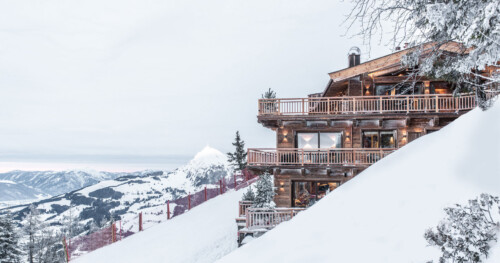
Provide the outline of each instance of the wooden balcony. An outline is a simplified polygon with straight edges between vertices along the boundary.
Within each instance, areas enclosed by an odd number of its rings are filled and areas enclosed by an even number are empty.
[[[474,94],[468,94],[455,97],[451,94],[434,94],[432,95],[408,95],[386,96],[366,96],[344,97],[320,97],[276,99],[259,99],[259,117],[298,116],[338,115],[342,116],[349,115],[369,115],[392,114],[429,113],[452,113],[464,110],[469,110],[476,107],[476,100]]]
[[[262,228],[269,229],[273,228],[279,224],[286,221],[290,220],[300,212],[306,209],[302,208],[276,208],[272,209],[260,208],[247,208],[246,213],[246,228],[249,230]]]
[[[248,165],[253,167],[260,166],[264,167],[279,166],[309,166],[313,165],[320,166],[368,166],[383,158],[396,150],[392,148],[352,148],[330,149],[310,149],[288,148],[249,148],[247,154],[247,159]]]

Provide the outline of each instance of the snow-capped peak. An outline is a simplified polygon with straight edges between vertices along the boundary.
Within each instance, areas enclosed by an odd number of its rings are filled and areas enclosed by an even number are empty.
[[[227,163],[227,156],[218,150],[207,145],[207,146],[202,149],[201,151],[196,154],[194,158],[190,161],[190,165],[206,166],[213,165],[226,165]]]

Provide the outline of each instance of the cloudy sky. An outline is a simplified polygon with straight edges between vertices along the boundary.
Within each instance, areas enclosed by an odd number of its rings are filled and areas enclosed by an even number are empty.
[[[230,151],[235,131],[239,130],[248,147],[274,147],[275,136],[256,122],[257,100],[268,87],[276,90],[279,97],[303,97],[310,93],[322,91],[329,79],[326,73],[346,67],[346,53],[351,46],[360,46],[363,50],[362,61],[368,59],[367,51],[359,39],[346,37],[346,26],[341,24],[350,7],[350,2],[318,0],[314,1],[300,0],[275,1],[263,0],[244,1],[238,0],[137,0],[90,0],[82,1],[60,0],[39,1],[0,1],[0,171],[16,169],[63,169],[86,167],[102,170],[126,170],[172,168],[187,160],[207,144],[224,152]],[[382,46],[371,49],[371,58],[387,53],[391,48]]]

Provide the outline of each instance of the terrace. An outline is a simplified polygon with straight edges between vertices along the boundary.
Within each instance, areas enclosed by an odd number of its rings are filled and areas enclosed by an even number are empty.
[[[256,168],[259,167],[282,166],[286,166],[290,168],[296,167],[313,166],[368,166],[383,158],[397,149],[390,148],[345,148],[323,149],[284,148],[249,148],[247,154],[248,166]]]

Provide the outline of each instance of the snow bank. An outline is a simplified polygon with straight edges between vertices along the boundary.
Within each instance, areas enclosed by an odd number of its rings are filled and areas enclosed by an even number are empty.
[[[500,103],[497,102],[493,108],[486,112],[476,109],[461,117],[440,131],[420,138],[372,166],[357,177],[340,187],[308,210],[299,214],[293,220],[280,225],[260,238],[253,241],[223,258],[218,262],[341,262],[345,263],[354,262],[425,262],[440,255],[435,247],[428,247],[423,235],[426,229],[437,225],[444,216],[443,208],[456,203],[462,203],[484,192],[500,196]],[[500,262],[500,245],[496,243],[488,262]]]
[[[136,234],[114,244],[92,252],[72,261],[76,263],[98,263],[119,262],[124,263],[129,262],[133,263],[142,262],[213,262],[237,248],[237,231],[235,221],[238,211],[238,202],[246,189],[242,189],[238,191],[231,191],[221,196],[217,197],[194,208],[190,211],[171,220]]]

